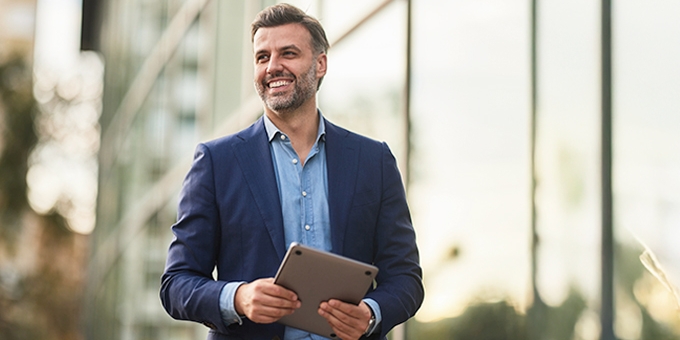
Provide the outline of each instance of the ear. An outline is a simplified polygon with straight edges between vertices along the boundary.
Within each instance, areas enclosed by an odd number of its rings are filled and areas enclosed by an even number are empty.
[[[327,58],[326,54],[322,52],[321,54],[320,52],[316,59],[316,66],[317,66],[316,70],[316,74],[317,78],[321,78],[326,75],[327,67]]]

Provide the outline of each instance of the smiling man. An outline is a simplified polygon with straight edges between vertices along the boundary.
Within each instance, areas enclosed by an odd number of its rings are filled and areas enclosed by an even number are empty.
[[[254,35],[255,63],[255,86],[268,111],[272,113],[285,113],[297,111],[316,111],[315,107],[309,105],[314,103],[319,80],[326,73],[326,56],[324,51],[316,51],[311,44],[311,36],[304,26],[297,24],[287,24],[274,28],[259,28]],[[303,108],[304,103],[307,107]]]
[[[327,39],[320,23],[294,6],[281,4],[265,8],[251,25],[255,68],[254,85],[263,102],[264,115],[251,126],[235,134],[201,144],[197,147],[192,167],[186,177],[180,196],[177,221],[172,228],[175,238],[170,245],[161,287],[161,300],[168,313],[175,318],[200,322],[211,328],[207,339],[325,339],[320,336],[278,324],[279,319],[302,306],[295,293],[273,283],[273,278],[288,246],[297,242],[372,264],[380,269],[374,283],[359,306],[332,299],[317,307],[340,339],[383,339],[393,327],[413,316],[422,303],[424,293],[415,236],[401,178],[394,158],[387,145],[353,133],[334,125],[324,118],[317,106],[316,93],[327,70]],[[211,275],[216,267],[217,278]]]

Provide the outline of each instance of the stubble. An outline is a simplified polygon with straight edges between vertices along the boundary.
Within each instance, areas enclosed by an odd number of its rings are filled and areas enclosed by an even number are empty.
[[[315,64],[312,64],[309,69],[298,77],[286,72],[281,72],[267,77],[261,82],[255,82],[255,86],[259,96],[267,107],[274,112],[284,113],[293,111],[300,107],[310,98],[316,94],[317,84],[317,80],[315,74],[316,69]],[[272,95],[268,93],[266,83],[272,78],[283,76],[288,77],[292,76],[295,78],[294,87],[292,93],[284,93]]]

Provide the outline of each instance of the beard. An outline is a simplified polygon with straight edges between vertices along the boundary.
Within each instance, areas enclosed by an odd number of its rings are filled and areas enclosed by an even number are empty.
[[[304,73],[297,77],[290,73],[282,72],[268,76],[261,82],[255,82],[255,86],[259,96],[268,108],[276,112],[290,112],[300,107],[310,98],[316,94],[317,86],[317,80],[315,76],[315,64],[311,64],[313,65]],[[273,78],[282,76],[295,78],[293,91],[289,93],[280,93],[272,95],[267,93],[267,82]]]

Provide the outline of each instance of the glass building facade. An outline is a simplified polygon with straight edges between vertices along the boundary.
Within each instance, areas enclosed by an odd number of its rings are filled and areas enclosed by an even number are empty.
[[[391,145],[405,180],[423,264],[426,300],[416,317],[390,335],[394,339],[678,339],[680,335],[680,302],[676,288],[680,283],[680,126],[680,25],[676,25],[679,2],[629,0],[609,7],[593,1],[463,0],[300,0],[291,2],[321,20],[332,43],[328,56],[328,73],[319,92],[319,109],[333,122]],[[202,325],[171,320],[159,305],[158,290],[176,211],[177,196],[197,143],[245,128],[263,113],[252,83],[252,52],[249,24],[260,9],[277,1],[257,0],[122,0],[101,2],[101,52],[106,63],[97,222],[93,235],[87,298],[87,339],[201,339],[208,330]],[[602,130],[611,127],[611,167],[607,166]],[[612,121],[602,121],[603,104],[611,103]],[[611,10],[611,36],[601,34],[607,25],[606,12]],[[611,198],[602,188],[611,180]],[[611,177],[603,176],[603,166],[611,170]],[[611,101],[602,94],[611,89]],[[611,63],[602,62],[611,52]]]

